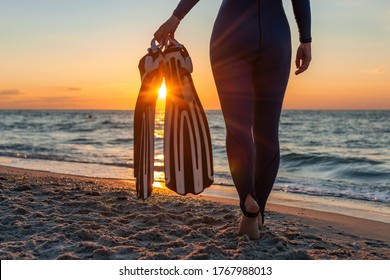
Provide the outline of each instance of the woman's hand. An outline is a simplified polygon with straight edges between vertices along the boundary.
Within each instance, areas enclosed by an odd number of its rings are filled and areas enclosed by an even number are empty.
[[[164,46],[167,44],[168,39],[169,35],[173,40],[174,38],[174,34],[177,28],[180,23],[180,19],[174,15],[172,15],[165,23],[161,25],[159,29],[154,33],[154,39]]]
[[[296,75],[298,75],[302,73],[307,70],[309,66],[312,59],[311,52],[311,43],[301,43],[299,47],[298,48],[295,62],[297,69],[295,72]]]

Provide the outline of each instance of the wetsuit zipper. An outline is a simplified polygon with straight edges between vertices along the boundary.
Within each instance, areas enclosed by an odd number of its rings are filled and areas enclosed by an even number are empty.
[[[261,5],[261,0],[257,0],[258,6],[258,19],[259,35],[259,51],[261,48],[262,38],[261,21],[261,11],[260,13]]]

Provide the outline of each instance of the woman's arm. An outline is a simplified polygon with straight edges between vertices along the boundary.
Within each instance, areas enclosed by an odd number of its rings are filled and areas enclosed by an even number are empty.
[[[174,39],[174,34],[180,23],[180,22],[186,15],[196,4],[200,0],[181,0],[170,18],[162,25],[160,27],[154,34],[154,38],[162,45],[166,45],[169,36]]]
[[[199,0],[181,0],[176,9],[174,10],[173,15],[174,15],[181,20],[185,17],[188,12],[194,7]]]
[[[311,16],[310,1],[308,0],[292,0],[293,9],[296,21],[297,21],[298,28],[300,35],[300,42],[303,43],[311,43],[312,39],[311,34]]]
[[[297,69],[295,73],[297,75],[302,73],[307,70],[310,64],[312,58],[311,51],[311,44],[312,40],[311,33],[311,19],[310,0],[292,0],[293,8],[299,31],[301,44],[298,48],[295,62]]]

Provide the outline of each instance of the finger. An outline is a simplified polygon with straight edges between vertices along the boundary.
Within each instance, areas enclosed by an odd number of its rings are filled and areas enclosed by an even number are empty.
[[[303,59],[300,57],[298,55],[295,62],[296,66],[296,70],[297,69],[295,73],[296,74],[300,74],[301,72],[301,71],[303,64]]]
[[[304,52],[303,54],[302,49],[300,45],[297,50],[295,64],[296,64],[296,68],[299,68],[300,67],[302,63],[302,59],[304,58],[303,56]]]
[[[296,75],[298,75],[306,71],[308,68],[310,64],[310,60],[306,60],[308,61],[304,61],[304,62],[295,72]]]
[[[303,68],[305,68],[305,70],[308,69],[308,68],[310,64],[310,60],[308,59],[304,60],[304,63],[302,65]]]
[[[299,70],[300,70],[300,74],[301,73],[305,72],[308,68],[307,64],[306,66],[304,65],[302,65]]]
[[[308,58],[305,58],[301,67],[304,67],[306,71],[307,68],[308,69],[309,66],[311,62],[311,58],[310,57],[306,57]]]
[[[300,54],[299,47],[296,54],[295,63],[296,68],[299,68],[300,64]]]
[[[296,76],[297,75],[301,74],[307,70],[308,69],[303,69],[301,68],[296,71],[295,72]]]
[[[305,71],[303,64],[302,64],[298,66],[296,71],[295,72],[296,75],[298,75]]]
[[[164,35],[163,46],[167,46],[168,42],[168,36],[166,35]]]
[[[159,37],[156,31],[154,34],[155,35],[153,35],[155,40],[158,41],[159,41]]]
[[[300,59],[297,58],[295,61],[295,65],[297,69],[300,67]]]
[[[298,55],[296,61],[295,60],[295,65],[298,70],[301,70],[303,67],[304,69],[305,61],[303,57]]]
[[[162,33],[161,29],[159,29],[154,33],[154,37],[157,42],[160,43],[163,41],[163,31]]]

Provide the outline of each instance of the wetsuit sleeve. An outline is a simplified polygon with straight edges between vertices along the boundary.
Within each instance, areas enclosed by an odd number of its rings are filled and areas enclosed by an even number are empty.
[[[173,14],[181,20],[185,17],[188,12],[192,9],[199,0],[181,0],[176,8],[173,13]]]
[[[308,43],[312,42],[311,31],[311,18],[310,1],[308,0],[292,0],[292,4],[300,35],[300,42],[303,43]]]

